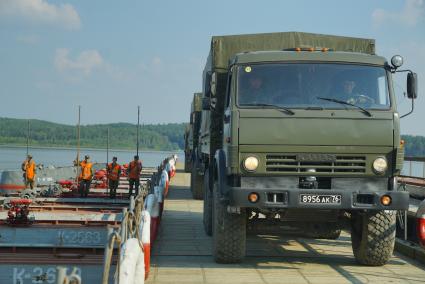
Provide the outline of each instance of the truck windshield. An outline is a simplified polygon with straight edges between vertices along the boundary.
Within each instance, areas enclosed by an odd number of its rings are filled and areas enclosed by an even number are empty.
[[[380,67],[348,64],[308,63],[299,63],[295,64],[258,64],[239,66],[237,80],[237,101],[239,106],[251,107],[266,104],[292,108],[338,109],[345,108],[355,108],[351,104],[366,109],[389,109],[390,103],[385,67]],[[349,104],[336,103],[342,101]]]

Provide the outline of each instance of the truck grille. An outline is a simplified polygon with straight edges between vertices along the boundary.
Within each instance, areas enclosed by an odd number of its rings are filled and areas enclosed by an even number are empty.
[[[302,173],[307,172],[308,169],[314,169],[318,173],[366,173],[366,156],[343,155],[323,154],[266,154],[266,172],[293,173]]]

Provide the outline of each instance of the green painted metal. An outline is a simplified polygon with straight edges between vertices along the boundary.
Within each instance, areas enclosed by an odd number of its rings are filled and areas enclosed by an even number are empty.
[[[215,69],[227,69],[229,60],[237,53],[255,51],[275,51],[299,47],[329,48],[335,51],[356,52],[370,54],[375,54],[375,41],[372,39],[367,39],[329,35],[317,34],[298,32],[283,32],[279,33],[250,34],[242,35],[220,36],[212,36],[210,58],[211,56],[211,65]]]
[[[202,111],[202,93],[195,93],[193,99],[191,107],[191,112],[198,112]]]
[[[240,53],[235,55],[231,64],[242,64],[262,62],[317,62],[326,63],[330,62],[347,63],[363,64],[383,66],[387,60],[383,57],[373,55],[349,52],[339,52],[329,51],[325,52],[315,51],[311,52],[307,51],[296,52],[292,51],[268,51],[266,52],[260,52]]]

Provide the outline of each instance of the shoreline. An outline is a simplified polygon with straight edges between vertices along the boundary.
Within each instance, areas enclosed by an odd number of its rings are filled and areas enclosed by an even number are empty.
[[[29,146],[28,149],[36,149],[57,150],[70,150],[77,151],[77,148],[71,147],[49,146]],[[180,152],[184,151],[182,149],[170,150],[157,150],[143,149],[139,149],[139,152],[148,152],[169,153]],[[5,149],[10,148],[20,149],[28,147],[25,145],[16,145],[4,144],[0,144],[0,148],[1,148]],[[84,150],[95,151],[105,151],[108,149],[104,148],[80,147],[80,151]],[[136,150],[134,149],[114,149],[112,148],[108,150],[110,151],[119,152],[132,152]]]

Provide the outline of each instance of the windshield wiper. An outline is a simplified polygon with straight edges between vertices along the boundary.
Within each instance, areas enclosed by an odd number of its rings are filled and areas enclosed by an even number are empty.
[[[372,114],[367,110],[362,107],[361,107],[357,105],[340,100],[332,98],[318,97],[315,98],[322,100],[329,101],[345,105],[347,105],[355,107],[361,110],[361,112],[370,117],[372,117]]]
[[[290,109],[282,106],[270,104],[260,103],[256,104],[244,104],[241,106],[256,106],[271,107],[280,110],[280,111],[290,115],[294,115],[295,113]]]

